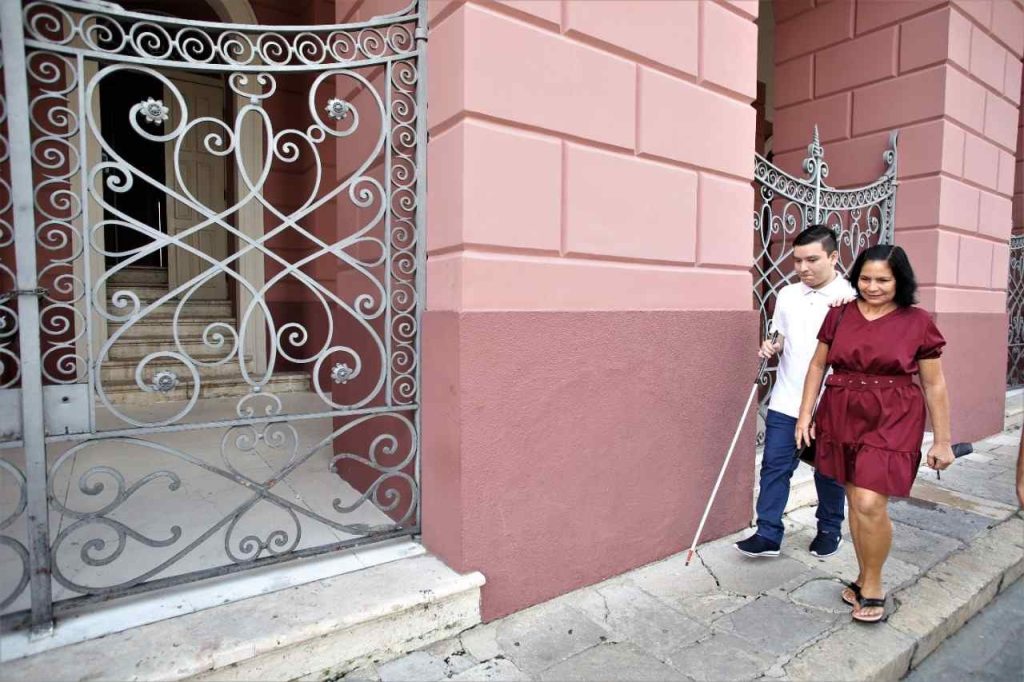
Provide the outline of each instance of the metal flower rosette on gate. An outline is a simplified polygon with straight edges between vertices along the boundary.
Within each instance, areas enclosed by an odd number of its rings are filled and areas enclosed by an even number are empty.
[[[10,433],[0,451],[0,466],[21,491],[14,507],[0,510],[0,550],[17,559],[22,571],[0,594],[4,609],[24,615],[31,600],[33,622],[96,599],[146,590],[419,531],[419,333],[422,308],[425,94],[421,75],[426,15],[418,3],[352,25],[274,27],[202,22],[116,10],[112,5],[68,0],[25,1],[21,9],[23,43],[3,46],[5,58],[18,50],[26,77],[34,215],[32,234],[39,265],[39,368],[22,365],[17,303],[0,302],[2,386],[49,408],[56,390],[81,413],[62,427],[47,426],[44,449],[29,450],[29,438]],[[24,188],[12,187],[7,128],[0,153],[0,276],[15,281],[19,270],[12,245],[26,237],[13,223],[11,203]],[[216,519],[198,529],[173,517],[186,489],[217,510]],[[150,87],[106,125],[110,86],[136,78]],[[125,283],[158,255],[177,263],[163,288]],[[45,494],[55,530],[49,538],[26,522],[26,497]],[[173,227],[127,210],[133,191],[158,196]],[[113,134],[147,149],[163,149],[163,168],[134,161]],[[224,108],[200,111],[194,102],[202,87],[222,94]],[[52,570],[54,597],[29,578],[32,564]],[[301,490],[295,476],[314,465],[328,483]],[[21,383],[25,370],[42,373],[43,395]],[[164,505],[169,512],[157,518],[139,516],[140,507]],[[355,493],[344,499],[331,489],[343,476]],[[303,425],[329,424],[310,442]],[[33,476],[33,462],[46,461],[45,481]],[[111,233],[133,245],[114,249]],[[213,180],[198,171],[227,168]],[[59,405],[45,414],[50,422],[59,421]],[[224,196],[206,196],[220,181]]]

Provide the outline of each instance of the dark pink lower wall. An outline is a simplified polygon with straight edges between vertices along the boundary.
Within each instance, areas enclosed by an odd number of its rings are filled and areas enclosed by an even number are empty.
[[[688,546],[730,441],[756,371],[757,318],[754,312],[645,312],[539,313],[528,312],[426,313],[423,330],[423,536],[426,546],[458,571],[480,570],[488,580],[483,592],[483,617],[490,620],[680,551]],[[703,537],[708,540],[742,528],[751,520],[754,430],[749,419]]]
[[[1002,430],[1005,410],[1007,340],[1007,316],[1003,314],[965,313],[940,313],[935,315],[936,324],[948,342],[943,355],[943,368],[950,396],[952,435],[953,442],[975,441]]]

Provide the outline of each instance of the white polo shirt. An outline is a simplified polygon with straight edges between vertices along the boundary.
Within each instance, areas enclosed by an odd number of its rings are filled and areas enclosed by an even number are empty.
[[[801,282],[789,284],[778,292],[771,328],[778,331],[784,338],[783,350],[779,357],[777,376],[769,402],[769,409],[798,419],[805,377],[818,343],[817,335],[829,308],[829,303],[837,298],[854,296],[856,292],[847,279],[837,274],[834,280],[820,289],[814,289]]]

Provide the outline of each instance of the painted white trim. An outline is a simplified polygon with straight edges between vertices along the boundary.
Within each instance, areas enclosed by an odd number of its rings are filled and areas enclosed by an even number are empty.
[[[9,661],[183,615],[333,577],[398,560],[424,555],[426,550],[418,543],[405,539],[397,539],[389,542],[246,571],[165,590],[99,603],[69,617],[59,619],[51,636],[35,638],[26,629],[0,634],[0,662]]]

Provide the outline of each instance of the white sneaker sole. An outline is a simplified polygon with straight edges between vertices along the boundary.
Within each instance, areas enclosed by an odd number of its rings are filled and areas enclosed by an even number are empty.
[[[745,556],[752,558],[772,558],[780,556],[780,550],[771,550],[758,553],[755,553],[744,551],[734,544],[733,547],[739,552]]]
[[[818,558],[826,558],[831,556],[837,553],[842,546],[844,542],[843,538],[840,538],[836,546],[835,550],[827,554],[820,554],[814,551],[810,551],[810,554]]]

